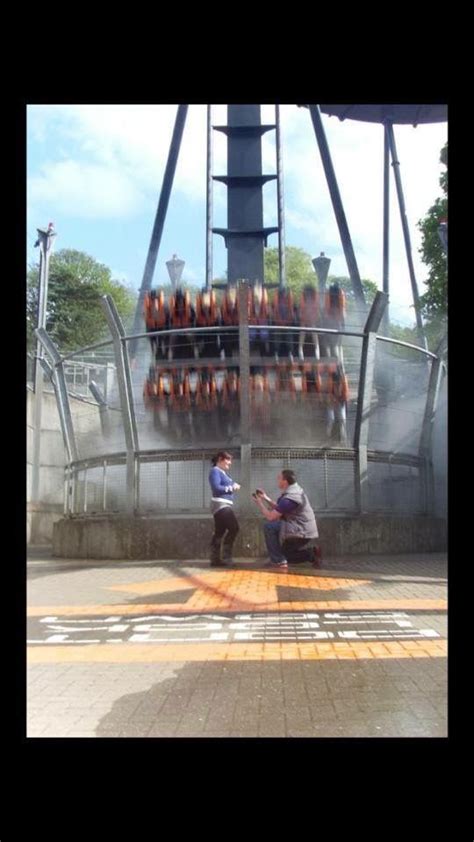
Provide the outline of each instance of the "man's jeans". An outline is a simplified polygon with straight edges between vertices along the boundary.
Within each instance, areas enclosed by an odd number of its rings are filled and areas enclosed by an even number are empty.
[[[279,535],[281,527],[281,520],[276,521],[267,521],[264,525],[264,534],[267,548],[271,561],[277,564],[286,561],[286,559],[282,551],[279,539]]]

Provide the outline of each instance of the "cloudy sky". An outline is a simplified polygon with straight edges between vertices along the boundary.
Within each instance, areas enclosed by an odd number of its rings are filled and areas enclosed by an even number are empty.
[[[176,112],[177,105],[35,105],[28,106],[27,255],[29,264],[37,260],[36,229],[53,221],[58,234],[54,249],[71,248],[86,252],[111,269],[114,276],[136,289],[140,287]],[[383,127],[322,115],[361,276],[382,285]],[[344,275],[348,273],[309,112],[294,105],[281,106],[286,231],[286,244],[301,247],[315,257],[323,250],[331,259],[330,274]],[[153,283],[169,282],[165,262],[175,253],[186,261],[182,280],[201,286],[205,278],[206,214],[206,105],[190,105]],[[447,123],[394,127],[419,292],[423,294],[426,268],[419,259],[420,236],[416,225],[441,193],[439,153],[447,138]],[[404,324],[414,324],[411,290],[394,182],[391,176],[390,298],[392,318]],[[226,226],[226,187],[217,181],[214,186],[214,227]],[[223,277],[228,262],[221,236],[213,236],[213,277]],[[226,137],[214,131],[214,175],[226,174]],[[276,187],[272,181],[264,187],[264,224],[276,225]],[[262,139],[264,173],[276,172],[274,132],[268,132]],[[226,105],[214,105],[212,124],[226,124]],[[262,105],[262,122],[274,122],[274,106]],[[268,246],[277,246],[277,235],[270,236]]]

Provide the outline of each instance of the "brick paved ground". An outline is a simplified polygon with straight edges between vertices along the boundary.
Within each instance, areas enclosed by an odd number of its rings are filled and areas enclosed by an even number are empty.
[[[232,570],[213,571],[203,562],[91,562],[55,559],[32,549],[28,564],[28,669],[27,737],[447,737],[446,627],[446,559],[444,554],[331,558],[319,572],[301,565],[284,574],[266,572],[254,562],[239,559]]]

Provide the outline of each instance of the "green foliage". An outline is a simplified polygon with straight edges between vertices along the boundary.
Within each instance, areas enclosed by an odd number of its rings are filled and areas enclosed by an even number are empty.
[[[287,246],[285,252],[286,276],[287,284],[295,294],[299,294],[305,285],[311,284],[317,285],[317,278],[311,260],[311,256],[301,248],[291,246]],[[279,283],[279,271],[278,248],[265,248],[264,255],[264,263],[265,283]]]
[[[328,275],[327,286],[336,283],[345,291],[348,308],[349,307],[356,304],[356,300],[352,285],[351,279],[346,276],[336,276]],[[377,284],[369,279],[361,279],[361,281],[367,306],[370,307],[378,290]]]
[[[434,330],[439,330],[439,326],[447,316],[447,260],[438,233],[439,224],[443,219],[447,219],[448,207],[447,190],[448,176],[447,171],[440,176],[440,184],[444,195],[436,199],[425,217],[417,224],[422,233],[422,242],[420,252],[423,261],[428,268],[428,277],[424,282],[428,289],[420,298],[421,310],[422,314],[433,326]],[[440,162],[447,167],[447,143],[441,151]]]
[[[435,353],[446,331],[446,323],[444,318],[434,318],[424,324],[424,330],[429,350]],[[419,347],[421,343],[417,328],[402,326],[396,323],[390,322],[388,335],[396,339],[415,345]],[[406,352],[399,347],[397,351],[393,350],[393,354],[397,352],[399,356],[405,356]],[[395,349],[397,346],[390,346]]]
[[[285,251],[286,261],[286,279],[289,287],[298,297],[304,286],[310,284],[318,287],[318,280],[312,262],[311,255],[299,247],[287,246]],[[279,275],[278,248],[267,248],[264,253],[265,283],[278,283]],[[354,302],[355,298],[350,278],[345,276],[328,276],[327,286],[336,282],[344,289],[349,307]],[[363,278],[362,283],[367,304],[371,304],[378,289],[376,282]]]
[[[393,338],[413,344],[419,345],[419,341],[417,329],[416,327],[407,327],[391,322],[389,327],[389,331],[388,335]]]
[[[46,329],[62,353],[72,350],[109,338],[109,332],[100,301],[103,295],[108,294],[112,296],[127,329],[130,325],[136,304],[136,293],[112,278],[111,270],[83,252],[70,249],[64,249],[52,254],[50,259],[47,304]],[[39,265],[31,266],[27,276],[27,336],[29,351],[35,346],[34,330],[37,319]]]

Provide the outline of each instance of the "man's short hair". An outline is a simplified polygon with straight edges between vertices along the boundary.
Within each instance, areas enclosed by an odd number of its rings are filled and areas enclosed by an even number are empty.
[[[281,471],[282,478],[287,481],[289,485],[294,484],[296,481],[296,477],[295,472],[289,469],[285,469]]]

